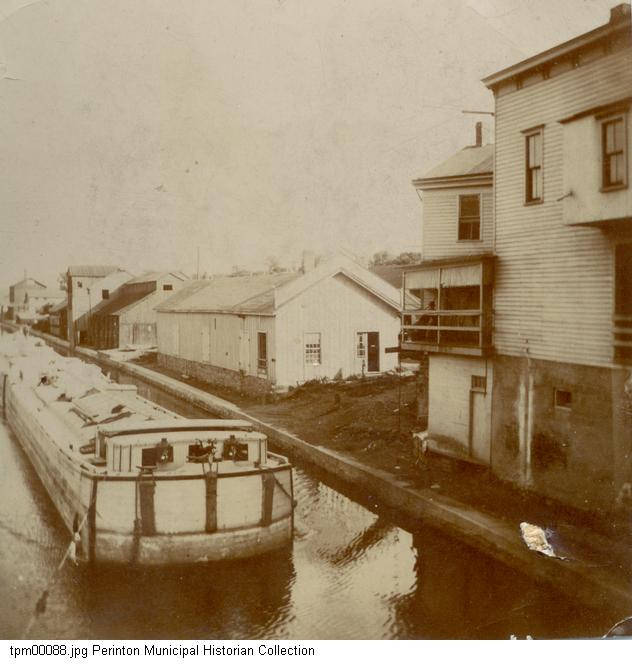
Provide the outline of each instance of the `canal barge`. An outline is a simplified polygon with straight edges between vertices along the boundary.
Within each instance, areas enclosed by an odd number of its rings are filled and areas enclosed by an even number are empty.
[[[139,396],[136,386],[118,384],[102,374],[97,366],[59,355],[40,340],[18,334],[0,336],[0,385],[2,410],[75,542],[77,561],[145,565],[178,564],[250,557],[283,547],[292,541],[294,503],[291,466],[285,458],[268,451],[266,435],[254,430],[247,420],[185,419]]]

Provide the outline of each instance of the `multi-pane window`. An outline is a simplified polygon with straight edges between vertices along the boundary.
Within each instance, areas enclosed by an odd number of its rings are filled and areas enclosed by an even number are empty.
[[[526,142],[526,194],[525,198],[527,203],[543,201],[543,175],[542,168],[543,164],[542,143],[542,129],[534,132],[527,134],[525,138]]]
[[[364,358],[366,355],[366,333],[357,333],[356,346],[356,356],[359,358]]]
[[[459,202],[458,237],[458,240],[480,240],[480,195],[459,195]]]
[[[625,128],[623,117],[618,117],[602,123],[602,154],[603,176],[602,185],[604,189],[622,186],[626,184]]]
[[[305,364],[316,365],[321,365],[321,337],[320,333],[305,333],[304,337],[305,345]]]

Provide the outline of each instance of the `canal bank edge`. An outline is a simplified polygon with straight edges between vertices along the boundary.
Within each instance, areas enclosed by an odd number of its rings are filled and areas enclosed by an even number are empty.
[[[428,525],[439,529],[494,558],[542,582],[547,583],[588,606],[602,609],[605,605],[624,616],[632,614],[632,586],[627,572],[618,568],[591,567],[579,562],[549,558],[528,550],[521,538],[519,525],[494,517],[448,497],[439,495],[430,490],[411,488],[388,472],[370,467],[337,452],[307,442],[280,428],[272,426],[250,415],[230,402],[149,369],[128,362],[113,360],[103,353],[83,347],[74,347],[76,355],[140,379],[198,407],[223,417],[247,419],[268,436],[278,447],[300,459],[315,465],[366,494],[374,507],[382,506],[399,511],[408,519],[419,520]],[[45,333],[30,331],[53,347],[68,351],[68,343]],[[15,330],[14,326],[2,324],[6,329]]]

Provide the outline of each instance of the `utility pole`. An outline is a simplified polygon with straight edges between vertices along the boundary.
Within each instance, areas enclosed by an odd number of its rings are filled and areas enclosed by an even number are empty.
[[[197,250],[197,262],[196,275],[196,279],[199,280],[200,278],[200,249],[198,245]]]

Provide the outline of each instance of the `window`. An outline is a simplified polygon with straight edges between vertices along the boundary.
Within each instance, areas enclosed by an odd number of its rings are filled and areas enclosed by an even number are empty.
[[[458,240],[480,240],[480,195],[459,195],[459,202],[458,235]]]
[[[305,364],[317,365],[321,365],[321,337],[320,333],[305,333],[304,337],[305,345]]]
[[[173,285],[171,284],[163,284],[163,291],[169,291],[173,290]]]
[[[258,332],[258,370],[263,372],[267,371],[267,334],[264,332]]]
[[[543,162],[542,147],[543,140],[542,129],[530,133],[525,136],[526,144],[526,186],[525,199],[526,203],[542,202],[543,198],[543,181],[542,166]]]
[[[82,288],[82,282],[80,281],[77,282],[77,287],[80,288]]]
[[[555,389],[555,408],[561,408],[570,409],[572,404],[572,393],[569,391],[561,389]]]
[[[486,376],[472,375],[471,378],[471,387],[472,391],[481,392],[486,392]]]
[[[109,290],[107,289],[103,289],[102,292],[102,299],[104,300],[109,299]]]
[[[364,358],[366,355],[366,333],[357,333],[356,348],[356,356],[359,358]]]
[[[625,131],[624,118],[620,116],[609,120],[602,122],[602,185],[603,189],[619,188],[626,185],[626,174]]]

